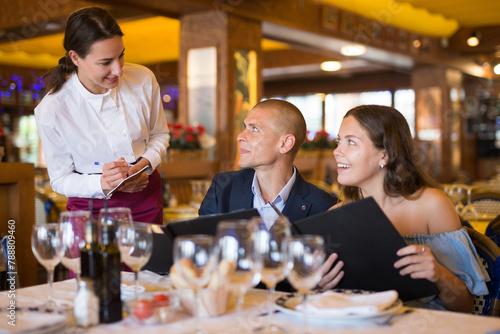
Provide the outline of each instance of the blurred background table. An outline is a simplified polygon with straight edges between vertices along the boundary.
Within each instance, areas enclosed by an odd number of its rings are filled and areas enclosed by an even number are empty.
[[[184,204],[173,207],[165,208],[163,209],[164,215],[164,225],[168,224],[168,223],[186,220],[192,219],[198,217],[198,209],[192,206]]]
[[[428,334],[439,333],[469,334],[474,333],[497,333],[500,329],[500,319],[453,312],[416,309],[411,313],[395,318],[390,326],[382,326],[377,324],[382,319],[359,319],[346,321],[310,319],[310,332],[315,334],[332,333],[357,333],[362,332],[395,334],[405,333],[410,334],[424,333]],[[242,321],[239,321],[234,312],[234,307],[230,307],[227,313],[221,316],[202,319],[202,326],[208,332],[222,334],[251,333],[252,329],[261,326],[265,323],[267,291],[258,289],[253,289],[245,296]],[[171,322],[165,325],[149,326],[139,326],[128,319],[112,324],[95,326],[85,331],[87,333],[136,333],[140,330],[140,334],[165,332],[172,333],[185,333],[191,329],[193,318],[181,308],[177,312]],[[30,307],[42,304],[46,299],[47,286],[45,284],[27,288],[17,289],[16,294],[16,306],[22,308]],[[58,301],[72,306],[76,285],[75,279],[54,283],[53,296]],[[299,330],[302,323],[302,318],[286,313],[280,312],[275,315],[276,323],[290,329],[290,334],[295,333]],[[140,272],[140,284],[145,286],[146,290],[151,289],[148,284],[152,284],[151,272]],[[9,302],[8,291],[0,292],[0,302],[1,312],[5,312]],[[132,285],[131,273],[124,273],[121,280],[128,285]],[[164,280],[164,286],[168,288],[169,284],[165,278],[158,278]],[[2,318],[4,322],[0,328],[7,322],[6,317],[2,313]]]

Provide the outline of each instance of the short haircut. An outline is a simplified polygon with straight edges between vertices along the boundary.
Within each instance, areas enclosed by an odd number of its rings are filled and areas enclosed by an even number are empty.
[[[255,105],[253,109],[263,109],[272,110],[276,119],[275,124],[280,131],[280,135],[291,134],[295,136],[295,144],[291,151],[294,158],[306,139],[306,122],[300,110],[293,104],[284,100],[274,99],[269,99],[260,102]]]

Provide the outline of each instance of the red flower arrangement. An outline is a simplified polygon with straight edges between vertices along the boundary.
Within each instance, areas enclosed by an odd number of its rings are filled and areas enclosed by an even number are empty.
[[[205,133],[205,129],[203,125],[189,126],[185,126],[181,123],[168,123],[169,130],[170,136],[170,144],[169,148],[173,149],[190,150],[201,149],[200,138]]]
[[[336,140],[331,138],[329,134],[325,130],[321,130],[316,132],[312,140],[308,139],[310,135],[310,131],[307,131],[306,140],[302,146],[302,149],[308,150],[319,149],[335,149],[337,146]]]

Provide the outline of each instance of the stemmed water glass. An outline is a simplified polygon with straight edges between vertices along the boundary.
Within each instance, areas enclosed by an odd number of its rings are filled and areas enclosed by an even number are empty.
[[[257,225],[254,220],[229,220],[222,221],[218,224],[216,233],[218,249],[218,262],[217,273],[221,280],[232,290],[236,292],[237,298],[236,311],[239,321],[241,321],[241,313],[244,297],[248,289],[258,284],[260,280],[262,268],[262,256],[259,254],[258,241]]]
[[[152,230],[150,225],[145,223],[130,222],[128,223],[124,223],[119,226],[117,234],[117,242],[120,252],[122,261],[133,270],[134,276],[135,298],[138,299],[138,275],[143,266],[148,262],[152,254],[153,240]]]
[[[290,223],[286,217],[280,215],[268,229],[264,221],[260,218],[253,218],[257,224],[259,237],[259,251],[263,259],[263,264],[261,278],[261,282],[265,284],[268,289],[268,313],[266,326],[255,329],[254,333],[286,333],[288,330],[273,323],[274,305],[274,296],[276,284],[284,279],[285,271],[284,272],[285,254],[285,239],[291,236]]]
[[[470,220],[478,217],[478,215],[477,211],[472,205],[471,200],[471,196],[473,188],[472,186],[465,186],[465,188],[467,192],[467,203],[465,207],[461,210],[460,214],[463,220]]]
[[[100,209],[98,218],[99,226],[103,223],[103,219],[107,219],[107,223],[118,221],[121,222],[132,222],[132,216],[130,208],[124,207],[114,207],[112,208],[104,208]],[[118,226],[115,227],[118,228]]]
[[[31,237],[31,247],[34,254],[39,263],[47,269],[48,293],[48,301],[41,307],[47,309],[56,309],[62,307],[52,298],[52,286],[54,275],[54,269],[61,260],[64,252],[64,246],[62,236],[61,225],[58,223],[49,223],[45,224],[37,224],[33,226]]]
[[[187,284],[192,288],[194,295],[193,312],[196,319],[195,324],[197,326],[194,333],[203,333],[200,322],[200,307],[199,290],[208,284],[212,274],[217,264],[216,251],[216,246],[214,237],[209,235],[187,235],[176,237],[174,241],[173,253],[175,269]]]
[[[458,185],[452,185],[449,190],[449,195],[453,203],[458,214],[461,215],[461,210],[462,212],[463,208],[462,200],[464,196],[464,186],[460,184],[456,184]]]
[[[90,220],[90,212],[82,210],[80,211],[67,211],[60,213],[59,222],[61,224],[63,244],[65,248],[61,262],[65,267],[73,272],[77,282],[77,287],[78,289],[81,272],[81,265],[80,250],[86,245],[85,234],[85,229]]]
[[[315,235],[301,235],[287,238],[286,245],[286,263],[285,268],[287,277],[292,286],[302,295],[302,307],[304,312],[303,333],[307,333],[308,329],[308,316],[307,295],[310,290],[317,286],[321,279],[322,275],[322,266],[325,259],[324,240],[321,236]]]

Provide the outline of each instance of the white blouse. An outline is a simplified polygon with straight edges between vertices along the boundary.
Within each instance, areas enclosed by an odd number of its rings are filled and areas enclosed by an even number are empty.
[[[103,94],[91,94],[80,82],[75,72],[57,93],[46,95],[35,109],[35,114],[38,131],[41,140],[52,188],[56,192],[68,197],[105,198],[100,182],[103,165],[123,157],[128,163],[132,163],[141,157],[148,159],[153,167],[146,172],[150,175],[154,169],[159,166],[169,144],[168,128],[162,105],[159,86],[152,72],[143,66],[126,63],[123,67],[123,76],[119,78],[118,86]]]

